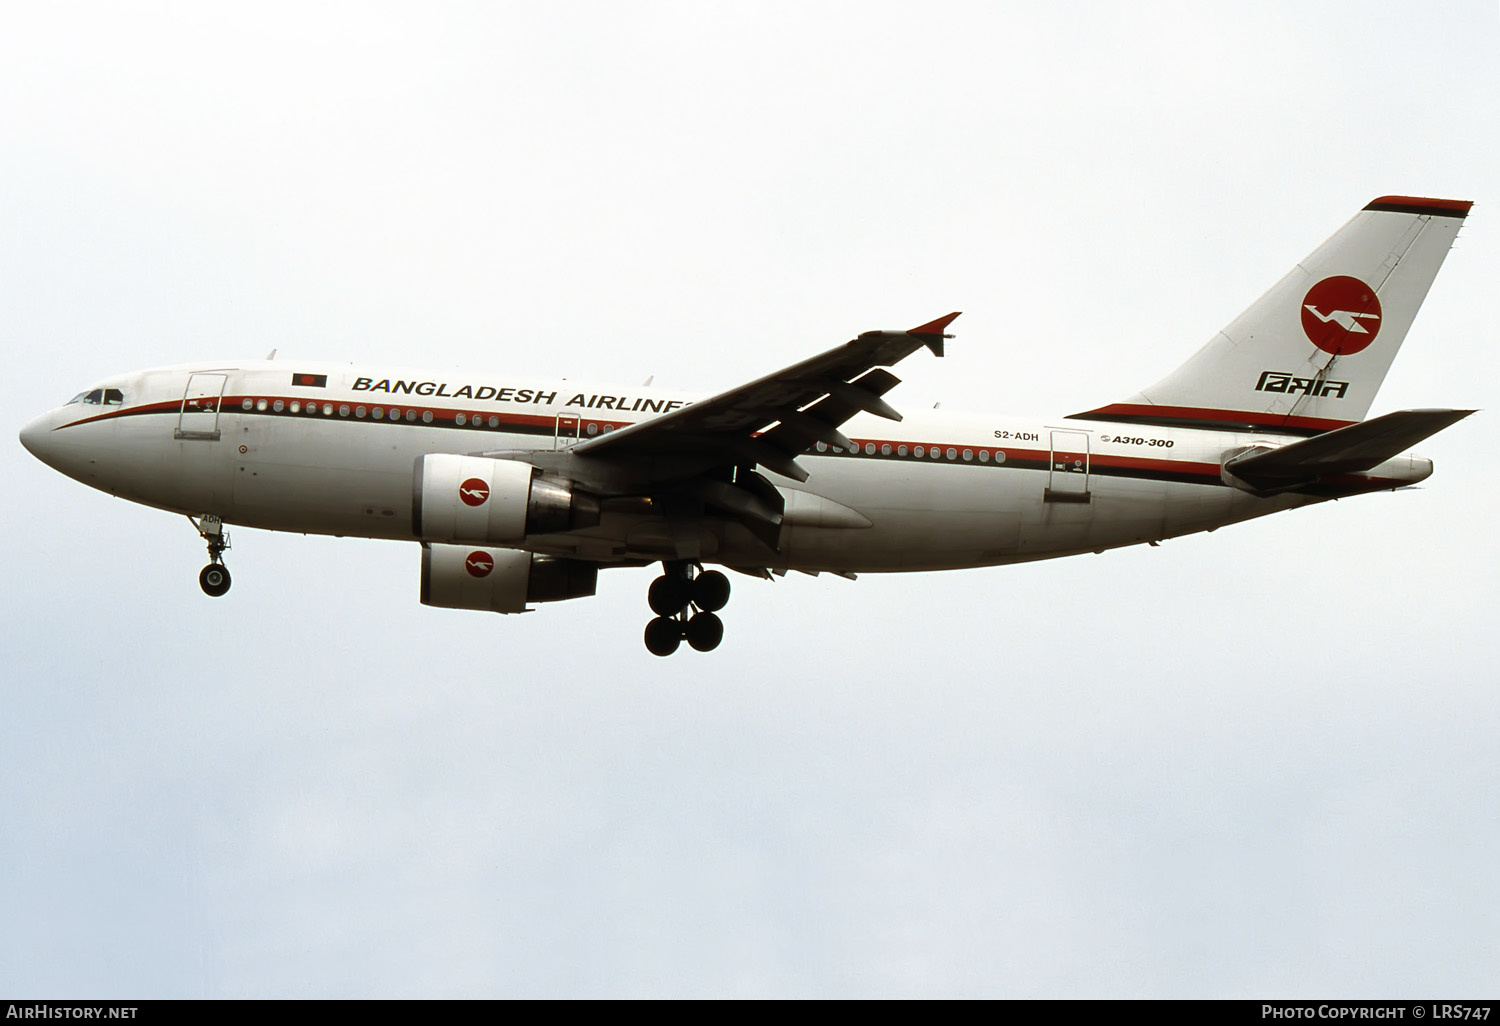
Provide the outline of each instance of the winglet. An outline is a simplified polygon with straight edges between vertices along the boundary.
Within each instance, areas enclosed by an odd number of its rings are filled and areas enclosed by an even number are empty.
[[[954,336],[943,333],[950,323],[959,316],[961,312],[954,312],[912,329],[908,333],[912,335],[924,336],[923,341],[933,352],[935,356],[943,357],[943,340]]]
[[[909,334],[942,334],[949,324],[959,316],[961,312],[954,312],[909,330]]]

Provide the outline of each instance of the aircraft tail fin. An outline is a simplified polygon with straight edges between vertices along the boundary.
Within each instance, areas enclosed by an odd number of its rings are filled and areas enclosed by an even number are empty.
[[[1472,203],[1467,201],[1388,196],[1372,201],[1171,375],[1125,401],[1073,415],[1077,418],[1315,435],[1363,420]]]

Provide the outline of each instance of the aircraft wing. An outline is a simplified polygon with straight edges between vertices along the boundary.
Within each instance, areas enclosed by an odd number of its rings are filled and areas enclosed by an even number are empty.
[[[955,312],[904,332],[869,331],[843,345],[756,380],[668,413],[574,445],[568,452],[574,458],[623,466],[634,480],[652,483],[686,481],[715,468],[760,466],[798,481],[806,480],[809,474],[795,459],[818,441],[848,449],[851,444],[838,428],[861,410],[897,421],[902,417],[881,398],[900,381],[884,368],[893,365],[924,346],[943,356],[944,329],[960,314]]]
[[[1254,449],[1226,461],[1225,470],[1256,488],[1282,488],[1316,480],[1323,475],[1365,472],[1406,451],[1415,444],[1466,417],[1475,411],[1434,409],[1399,411],[1338,429],[1271,450]]]

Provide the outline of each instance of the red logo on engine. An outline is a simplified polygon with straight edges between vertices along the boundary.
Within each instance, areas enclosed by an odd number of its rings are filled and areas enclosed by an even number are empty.
[[[484,578],[492,572],[494,564],[493,558],[486,552],[475,550],[466,557],[465,568],[470,575],[476,578]]]
[[[1319,281],[1304,296],[1301,314],[1302,326],[1308,338],[1320,349],[1336,356],[1358,353],[1374,341],[1381,327],[1381,306],[1373,288],[1356,278],[1348,276],[1332,276]]]
[[[490,491],[489,485],[479,478],[470,478],[462,483],[459,488],[460,497],[464,503],[470,506],[478,506],[483,504],[488,498]]]

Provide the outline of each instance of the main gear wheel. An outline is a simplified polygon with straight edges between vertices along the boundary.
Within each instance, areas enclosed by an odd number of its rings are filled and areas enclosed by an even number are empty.
[[[713,651],[721,643],[724,631],[723,622],[716,614],[728,602],[731,587],[726,576],[718,571],[703,571],[701,566],[683,561],[664,562],[662,575],[653,581],[648,591],[648,605],[657,615],[646,627],[644,638],[648,651],[657,656],[667,656],[676,652],[684,639],[695,650],[703,652]]]

